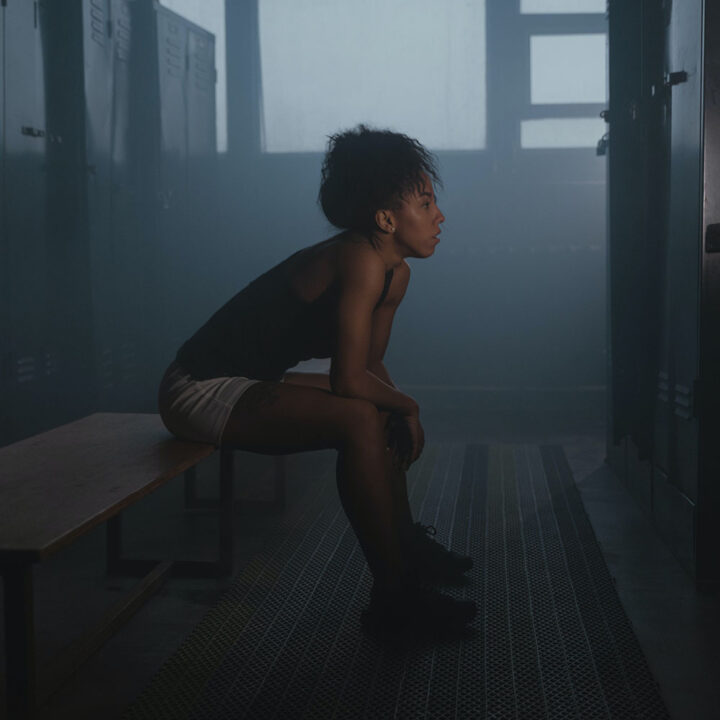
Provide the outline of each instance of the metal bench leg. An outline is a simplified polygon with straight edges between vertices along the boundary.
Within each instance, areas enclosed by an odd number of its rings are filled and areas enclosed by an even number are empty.
[[[4,585],[7,709],[9,720],[32,718],[35,709],[36,687],[34,614],[32,565],[24,565],[3,569]]]
[[[184,500],[186,509],[196,508],[198,499],[197,494],[196,479],[197,475],[195,466],[194,466],[185,471],[183,479],[184,485]]]
[[[219,563],[221,572],[226,575],[231,575],[233,568],[233,528],[234,506],[234,454],[232,450],[226,449],[220,449],[220,478],[219,535]]]
[[[117,514],[109,519],[106,524],[106,566],[108,574],[115,574],[120,572],[122,553],[122,518],[121,514]]]
[[[211,504],[218,513],[219,529],[218,559],[214,561],[194,560],[175,560],[172,564],[172,575],[182,577],[218,577],[230,575],[233,569],[233,533],[234,499],[233,481],[234,477],[234,453],[230,450],[220,450],[219,502],[215,498]],[[155,569],[160,561],[156,560],[130,558],[124,557],[122,547],[122,515],[118,514],[109,519],[106,524],[106,557],[108,574],[144,575]],[[208,502],[200,500],[195,497],[195,503]],[[184,499],[188,499],[187,485]],[[191,484],[194,484],[194,477],[191,477]]]
[[[219,500],[216,498],[204,498],[198,496],[197,487],[197,478],[196,467],[192,467],[185,471],[183,478],[184,490],[184,506],[186,510],[192,510],[215,509],[219,508]]]
[[[275,456],[275,463],[274,484],[275,496],[274,503],[277,508],[284,509],[286,505],[286,456]]]

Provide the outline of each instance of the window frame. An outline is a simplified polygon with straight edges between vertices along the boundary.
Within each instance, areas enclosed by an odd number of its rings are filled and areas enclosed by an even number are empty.
[[[478,172],[514,179],[521,177],[531,181],[605,184],[605,164],[593,148],[521,148],[521,120],[561,117],[589,117],[604,110],[608,104],[534,105],[530,102],[530,36],[541,34],[563,34],[608,33],[608,14],[520,14],[520,0],[486,0],[486,148],[473,150],[436,150],[440,159],[449,158],[453,164]],[[233,18],[232,27],[247,41],[243,44],[244,52],[235,59],[247,58],[246,68],[233,85],[240,94],[233,93],[228,97],[229,123],[234,131],[229,143],[235,152],[269,167],[288,162],[303,168],[307,162],[316,163],[322,152],[294,153],[268,153],[262,151],[262,89],[259,68],[258,15],[256,1],[237,6],[226,2],[227,11]],[[230,62],[229,73],[239,66]]]
[[[597,103],[533,104],[531,100],[531,59],[530,54],[531,38],[539,36],[586,35],[594,35],[603,34],[607,38],[608,29],[607,14],[551,14],[545,15],[519,14],[522,30],[520,34],[523,39],[524,50],[526,59],[527,73],[524,84],[525,92],[525,100],[521,117],[517,118],[517,142],[520,147],[520,128],[522,120],[547,119],[564,119],[598,117],[607,107],[607,100]],[[595,148],[521,148],[523,152],[532,153],[557,152],[564,153],[591,153],[596,156]]]

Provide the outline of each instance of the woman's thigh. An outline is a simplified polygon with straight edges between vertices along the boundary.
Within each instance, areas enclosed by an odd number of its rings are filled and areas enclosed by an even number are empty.
[[[287,372],[284,376],[283,380],[285,384],[291,384],[299,386],[321,388],[331,393],[329,374],[325,373]],[[384,410],[380,410],[380,416],[384,425],[386,422],[391,412]]]
[[[353,433],[363,433],[369,441],[382,442],[381,418],[374,405],[365,401],[339,397],[322,388],[289,383],[259,382],[249,388],[234,406],[222,436],[222,444],[244,450],[274,454],[288,453],[327,448],[340,448]]]

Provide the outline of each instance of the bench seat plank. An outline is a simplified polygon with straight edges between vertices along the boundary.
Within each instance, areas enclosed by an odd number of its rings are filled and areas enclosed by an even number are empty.
[[[36,561],[46,557],[203,459],[213,454],[217,448],[210,444],[179,441],[170,435],[156,414],[116,413],[98,413],[0,449],[0,563]]]

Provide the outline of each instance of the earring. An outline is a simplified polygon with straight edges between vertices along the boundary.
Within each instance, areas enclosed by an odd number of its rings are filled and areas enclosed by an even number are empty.
[[[390,233],[395,232],[395,230],[394,226],[390,226]]]

